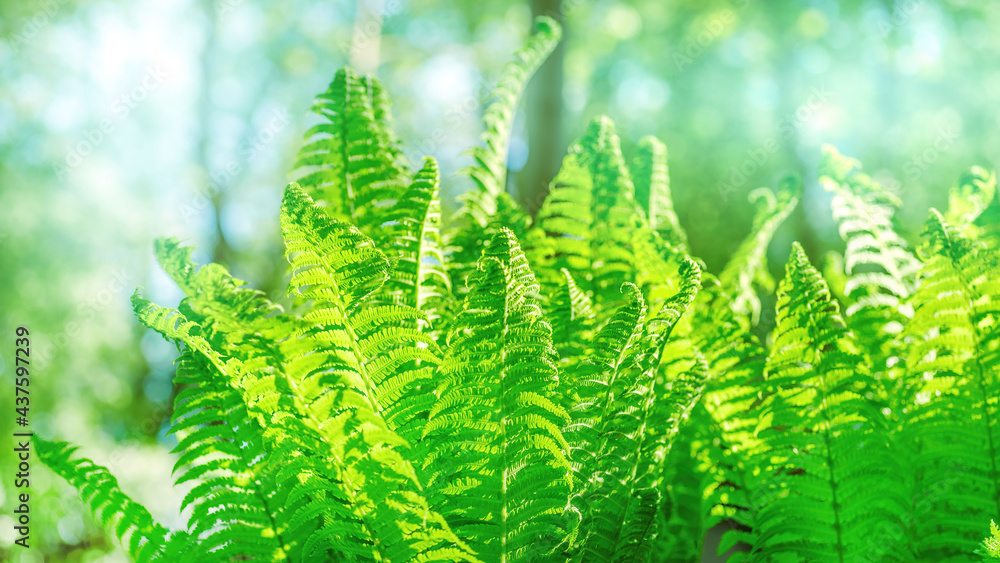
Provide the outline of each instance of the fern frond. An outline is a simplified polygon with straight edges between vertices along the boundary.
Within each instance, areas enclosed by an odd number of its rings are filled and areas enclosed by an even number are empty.
[[[975,223],[996,197],[996,178],[994,172],[989,172],[979,166],[974,166],[962,174],[957,182],[951,189],[949,195],[949,205],[945,220],[955,228],[971,238],[978,238],[979,230]]]
[[[887,359],[892,355],[891,340],[900,332],[909,312],[900,306],[913,291],[920,264],[905,241],[896,231],[893,224],[894,211],[899,205],[899,198],[861,171],[859,162],[843,156],[830,146],[824,146],[820,170],[820,185],[833,194],[833,214],[838,223],[841,237],[846,243],[845,264],[849,278],[846,288],[847,299],[850,304],[846,310],[847,319],[865,346],[876,367],[876,374],[884,370]]]
[[[381,246],[395,265],[387,280],[384,288],[390,297],[389,301],[402,304],[427,313],[430,322],[440,319],[443,302],[451,295],[451,282],[446,271],[443,245],[440,234],[441,213],[439,195],[439,175],[437,163],[433,158],[428,157],[409,188],[396,203],[389,213],[391,225],[387,227]]]
[[[136,296],[135,305],[143,321],[169,338],[179,340],[211,361],[217,373],[242,396],[252,417],[265,423],[269,462],[278,466],[277,480],[293,484],[285,502],[297,510],[277,513],[281,530],[289,529],[293,537],[301,537],[304,530],[310,532],[301,548],[302,558],[351,558],[358,561],[389,562],[418,560],[437,561],[478,561],[450,530],[443,518],[428,506],[413,468],[401,454],[407,448],[405,440],[390,431],[357,389],[329,369],[329,355],[315,353],[316,342],[308,338],[292,338],[268,345],[283,360],[281,370],[250,373],[238,359],[224,356],[197,334],[199,328],[178,312],[159,308]],[[282,409],[277,395],[290,397],[291,409]],[[277,392],[280,384],[286,386],[282,393]]]
[[[154,520],[148,511],[121,491],[116,478],[104,467],[96,465],[88,459],[71,459],[77,449],[64,442],[50,442],[36,436],[31,440],[39,459],[76,489],[92,513],[113,536],[117,537],[122,546],[136,562],[142,563],[167,560],[169,542],[179,540],[172,538],[168,530]]]
[[[647,545],[655,528],[649,518],[656,511],[632,506],[637,499],[661,498],[658,482],[662,472],[662,461],[679,426],[700,394],[705,382],[703,371],[697,370],[687,374],[666,372],[672,376],[659,382],[657,378],[672,329],[693,300],[700,285],[700,270],[692,260],[683,271],[682,290],[647,322],[645,303],[637,287],[628,283],[622,287],[626,304],[617,311],[598,335],[591,363],[576,379],[578,401],[572,413],[572,424],[565,430],[573,452],[574,471],[581,490],[576,496],[576,504],[581,507],[583,521],[577,556],[581,560],[628,561],[635,542],[637,530],[644,530],[643,543]],[[635,514],[638,520],[625,519],[628,514]]]
[[[593,289],[598,305],[613,310],[621,301],[620,287],[622,283],[635,281],[636,262],[633,240],[634,233],[644,222],[641,211],[634,198],[634,187],[620,148],[620,140],[615,131],[613,122],[608,117],[600,117],[592,120],[584,136],[569,150],[578,155],[579,162],[590,172],[593,189],[592,198],[592,211],[593,231],[590,241],[593,272]]]
[[[327,91],[316,98],[312,111],[327,119],[306,131],[304,143],[298,154],[294,168],[309,170],[297,180],[307,194],[323,204],[332,218],[352,222],[370,236],[375,236],[387,218],[387,211],[405,192],[409,182],[409,173],[401,155],[394,135],[389,128],[387,100],[377,80],[372,77],[360,77],[347,67],[339,70]]]
[[[741,543],[747,546],[754,545],[757,511],[768,502],[767,493],[761,494],[753,475],[752,453],[761,446],[756,434],[757,418],[764,378],[766,352],[756,337],[750,333],[743,315],[738,315],[728,295],[716,281],[701,290],[693,306],[691,339],[696,348],[705,355],[709,373],[708,382],[701,403],[708,417],[695,438],[707,443],[696,462],[706,464],[706,480],[703,484],[703,520],[706,529],[718,522],[732,522],[721,538],[720,551]]]
[[[475,148],[470,152],[476,164],[464,170],[475,182],[475,189],[460,197],[463,207],[462,215],[466,215],[476,224],[486,228],[489,218],[497,212],[497,198],[506,191],[508,145],[518,102],[530,78],[553,50],[562,36],[561,26],[553,19],[543,16],[535,20],[536,32],[514,55],[513,59],[504,66],[498,83],[491,95],[492,101],[487,107],[483,118],[485,127],[482,139],[485,146]]]
[[[779,185],[777,194],[772,193],[768,188],[762,188],[751,192],[749,197],[757,206],[751,233],[740,245],[718,278],[724,289],[735,299],[732,305],[738,314],[749,316],[753,325],[757,324],[761,310],[761,303],[757,291],[757,287],[768,293],[774,290],[774,282],[767,268],[767,251],[777,229],[792,212],[798,203],[801,192],[801,182],[796,178],[785,178]]]
[[[1000,559],[1000,528],[991,518],[990,527],[990,537],[987,537],[982,543],[985,554],[988,559],[993,560]]]
[[[981,242],[971,242],[946,223],[938,212],[933,210],[925,228],[926,245],[923,250],[927,256],[918,290],[910,300],[916,312],[904,332],[910,343],[906,364],[905,400],[910,406],[904,414],[904,437],[914,450],[915,495],[922,500],[914,505],[914,528],[920,555],[937,560],[960,560],[980,542],[977,521],[984,513],[1000,513],[1000,412],[996,398],[1000,389],[996,375],[1000,370],[1000,281],[995,274],[1000,270],[1000,257],[996,251],[987,249]]]
[[[634,183],[636,199],[646,213],[649,226],[658,232],[665,241],[678,250],[687,251],[687,236],[681,226],[674,210],[670,187],[670,181],[667,160],[667,147],[659,140],[651,135],[640,139],[631,168]]]
[[[280,525],[281,513],[302,507],[286,503],[292,488],[278,480],[274,465],[268,463],[264,424],[249,411],[245,401],[207,357],[186,346],[179,356],[174,384],[178,387],[170,432],[179,437],[175,453],[181,453],[174,466],[178,484],[193,481],[199,483],[182,502],[181,510],[193,506],[188,523],[189,533],[200,540],[188,550],[192,556],[208,557],[208,553],[238,560],[244,558],[263,561],[289,561],[301,559],[300,549],[311,530],[299,530],[298,535]],[[191,261],[191,248],[182,246],[176,239],[161,239],[156,242],[156,255],[162,267],[187,294],[178,310],[194,324],[212,347],[238,359],[245,369],[258,370],[279,369],[279,361],[270,354],[266,341],[283,317],[281,308],[231,275],[221,265],[211,264],[198,268]],[[156,310],[137,300],[139,318],[155,326]],[[293,407],[285,395],[273,395],[268,398],[289,409]]]
[[[512,232],[504,229],[492,239],[470,280],[470,291],[454,329],[449,350],[438,371],[438,397],[423,434],[427,450],[426,467],[431,487],[442,499],[439,505],[458,535],[470,543],[485,561],[557,561],[556,552],[538,553],[533,543],[543,538],[561,540],[569,534],[563,519],[572,485],[567,445],[561,431],[569,417],[553,399],[559,385],[550,325],[543,319],[537,293],[539,287]]]
[[[590,174],[580,163],[578,155],[571,152],[564,157],[560,169],[550,185],[549,193],[538,212],[536,224],[533,234],[538,233],[540,239],[527,250],[544,286],[558,282],[550,278],[558,278],[557,272],[564,268],[577,274],[579,282],[585,290],[590,287],[590,274],[592,263],[591,240],[593,236],[592,200],[591,202],[592,186]]]
[[[575,502],[583,514],[583,522],[576,561],[612,561],[618,544],[618,534],[630,500],[629,490],[638,467],[642,436],[640,431],[644,412],[632,405],[647,405],[652,392],[652,381],[642,379],[644,355],[649,355],[648,349],[641,345],[644,334],[643,320],[646,315],[646,306],[638,287],[628,284],[622,287],[626,303],[617,310],[597,336],[591,358],[578,377],[575,391],[578,398],[571,415],[572,421],[564,432],[570,446],[574,472],[579,490]]]
[[[805,560],[850,562],[869,559],[876,550],[880,561],[911,560],[905,541],[886,541],[879,534],[881,525],[903,526],[905,505],[900,489],[886,487],[900,472],[890,451],[879,403],[869,395],[876,386],[854,336],[848,331],[824,282],[796,243],[779,290],[778,317],[766,371],[767,394],[761,407],[758,433],[764,444],[755,458],[772,500],[758,512],[753,560],[770,561],[793,557]]]
[[[412,443],[419,437],[420,427],[433,399],[424,384],[439,361],[436,344],[413,324],[426,317],[418,310],[401,304],[364,308],[365,300],[389,279],[390,265],[386,256],[374,246],[374,242],[353,226],[328,217],[297,185],[291,183],[286,190],[282,206],[281,223],[292,273],[288,288],[301,300],[311,302],[304,319],[319,326],[314,336],[334,354],[341,365],[338,369],[367,400],[372,410],[385,420],[391,430],[400,433]]]

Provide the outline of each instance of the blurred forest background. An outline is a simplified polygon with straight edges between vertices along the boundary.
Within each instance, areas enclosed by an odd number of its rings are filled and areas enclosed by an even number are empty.
[[[15,326],[29,327],[32,345],[32,431],[80,444],[85,454],[117,473],[125,490],[147,505],[162,522],[174,525],[183,491],[170,490],[169,422],[173,349],[158,336],[138,328],[127,299],[137,285],[158,304],[174,305],[181,296],[153,261],[152,241],[171,234],[198,246],[197,260],[225,262],[236,274],[271,293],[282,292],[285,267],[277,220],[280,196],[304,129],[316,120],[306,111],[340,66],[348,63],[383,80],[392,98],[397,128],[412,163],[432,154],[442,162],[446,211],[470,182],[453,173],[468,163],[461,152],[478,141],[481,111],[502,65],[530,31],[532,14],[551,14],[566,24],[565,42],[535,79],[517,122],[509,158],[512,194],[535,210],[565,148],[595,115],[607,114],[617,121],[627,154],[642,135],[655,134],[668,144],[675,207],[695,252],[716,273],[750,227],[753,211],[746,194],[790,171],[805,178],[804,203],[773,244],[772,268],[782,265],[792,240],[802,240],[815,262],[841,245],[815,174],[822,143],[832,143],[903,197],[902,230],[915,240],[929,206],[946,206],[948,188],[970,164],[995,168],[1000,149],[1000,38],[1000,3],[967,0],[340,0],[0,1],[0,316],[2,391],[0,434],[8,441],[13,424],[12,361]],[[68,487],[36,462],[32,470],[32,550],[13,550],[13,457],[6,441],[0,448],[0,559],[14,561],[123,561]]]

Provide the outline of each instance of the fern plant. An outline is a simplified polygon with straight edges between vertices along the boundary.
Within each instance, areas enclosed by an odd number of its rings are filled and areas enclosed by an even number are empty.
[[[506,68],[486,113],[483,145],[471,151],[474,186],[451,221],[442,220],[438,164],[430,157],[412,171],[392,130],[386,95],[376,79],[341,70],[313,108],[324,120],[308,131],[295,165],[301,176],[284,190],[280,219],[289,267],[288,299],[276,303],[217,264],[195,265],[189,248],[173,238],[156,242],[156,258],[186,295],[175,309],[152,304],[137,291],[132,300],[138,320],[179,346],[172,431],[177,439],[176,483],[192,487],[181,505],[185,529],[168,530],[120,490],[113,476],[62,442],[34,441],[41,459],[72,484],[135,561],[525,562],[700,562],[711,529],[726,529],[717,547],[731,561],[966,561],[982,547],[996,556],[996,537],[981,545],[982,523],[1000,515],[1000,305],[999,216],[994,174],[973,167],[956,182],[946,213],[932,212],[917,252],[897,231],[893,217],[898,198],[833,148],[824,148],[819,183],[833,194],[833,212],[847,249],[819,271],[797,244],[777,285],[766,266],[771,240],[800,200],[801,182],[793,176],[750,194],[758,209],[751,232],[717,277],[694,256],[672,203],[665,145],[646,137],[627,160],[611,119],[597,116],[569,150],[536,219],[522,212],[506,191],[506,147],[518,98],[530,76],[559,39],[559,25],[542,17],[537,32]],[[777,289],[776,327],[763,341],[758,326],[766,296]]]

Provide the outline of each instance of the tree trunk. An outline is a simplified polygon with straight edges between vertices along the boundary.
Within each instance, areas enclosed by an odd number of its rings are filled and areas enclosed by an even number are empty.
[[[527,162],[521,174],[517,189],[517,198],[527,212],[534,216],[548,193],[548,186],[558,170],[564,149],[562,140],[563,84],[564,39],[540,68],[527,88],[526,107],[529,153]],[[561,0],[530,0],[533,18],[542,15],[549,16],[565,26],[562,11]]]

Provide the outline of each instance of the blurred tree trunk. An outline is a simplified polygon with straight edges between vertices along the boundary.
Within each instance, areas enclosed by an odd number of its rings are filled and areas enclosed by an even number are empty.
[[[548,192],[548,186],[558,170],[564,149],[561,138],[563,105],[562,98],[565,39],[556,48],[549,58],[539,69],[527,89],[526,107],[529,153],[527,162],[521,174],[516,193],[519,201],[533,217],[536,213]],[[542,15],[550,16],[565,27],[561,0],[530,0],[533,18]]]
[[[212,85],[216,71],[215,64],[217,55],[216,48],[216,40],[218,24],[218,13],[215,3],[211,1],[202,2],[205,16],[205,35],[200,62],[199,86],[197,112],[200,129],[197,146],[198,165],[203,170],[206,184],[211,178],[212,164],[210,155],[212,143],[212,130],[211,123],[213,114]],[[221,223],[225,194],[225,186],[213,180],[212,185],[218,189],[210,190],[211,211],[215,226],[215,244],[212,261],[229,265],[232,254]]]
[[[354,27],[351,44],[351,51],[348,56],[350,66],[359,73],[366,74],[374,74],[379,65],[384,6],[384,0],[357,0]]]

